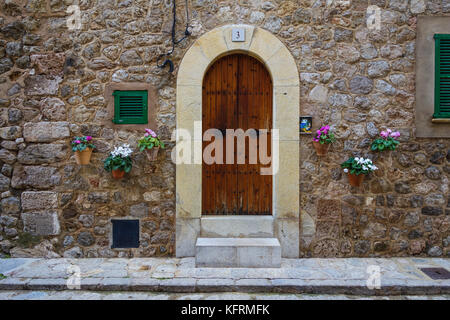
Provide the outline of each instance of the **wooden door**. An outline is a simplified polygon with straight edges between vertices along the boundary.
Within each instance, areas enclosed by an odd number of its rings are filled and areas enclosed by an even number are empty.
[[[208,70],[203,80],[202,97],[202,112],[203,133],[210,128],[220,129],[224,134],[226,129],[268,129],[272,129],[272,84],[270,76],[263,64],[253,57],[242,54],[233,54],[224,57],[215,62]],[[234,152],[234,164],[226,163],[226,136],[223,134],[223,164],[218,163],[210,164],[203,162],[202,167],[202,214],[209,215],[272,215],[272,175],[260,175],[260,167],[269,167],[271,164],[260,164],[259,150],[261,146],[258,144],[259,136],[254,134],[246,137],[245,164],[237,164],[237,155],[238,147],[235,139]],[[252,141],[257,144],[257,164],[249,164],[249,145]],[[270,156],[270,145],[271,137],[270,130],[267,139],[268,156]],[[203,141],[203,150],[212,142]]]

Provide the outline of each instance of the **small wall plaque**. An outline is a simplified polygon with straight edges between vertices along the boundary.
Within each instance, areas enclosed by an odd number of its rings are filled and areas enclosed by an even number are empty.
[[[245,29],[243,28],[233,28],[232,31],[232,41],[235,42],[244,42],[245,40]]]
[[[311,134],[312,132],[312,117],[310,116],[301,116],[300,119],[300,133],[303,134]]]

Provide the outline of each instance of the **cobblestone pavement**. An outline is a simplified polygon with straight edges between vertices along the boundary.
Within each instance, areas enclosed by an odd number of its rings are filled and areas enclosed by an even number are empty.
[[[283,259],[281,268],[195,268],[194,258],[184,258],[90,259],[18,259],[0,259],[0,272],[5,278],[0,281],[0,290],[65,290],[73,288],[92,291],[144,291],[164,294],[179,293],[235,292],[258,293],[356,295],[441,295],[450,294],[450,280],[433,280],[423,273],[419,268],[428,267],[450,269],[450,259],[436,258],[394,258],[384,259],[372,258],[322,259]],[[377,268],[380,272],[380,289],[371,289],[367,287],[368,279],[376,280]],[[376,281],[370,283],[376,285]]]
[[[341,295],[325,295],[303,294],[262,294],[234,292],[222,293],[206,293],[184,294],[171,294],[138,292],[127,292],[77,291],[72,290],[68,291],[34,291],[20,290],[18,291],[0,291],[0,300],[366,300],[371,299],[378,300],[450,300],[450,295],[417,296],[363,296]]]

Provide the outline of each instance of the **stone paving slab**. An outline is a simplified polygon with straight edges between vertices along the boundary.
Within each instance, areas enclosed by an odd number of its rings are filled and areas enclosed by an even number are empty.
[[[299,294],[274,294],[233,292],[217,293],[202,293],[186,294],[180,293],[170,294],[147,292],[118,292],[96,291],[69,291],[0,291],[0,301],[3,300],[365,300],[369,299],[378,300],[450,300],[450,295],[441,295],[437,296],[433,295],[422,296],[418,295],[406,296],[378,296],[372,297],[353,295],[321,295]]]
[[[435,295],[450,294],[450,280],[432,280],[418,268],[425,267],[442,267],[450,270],[450,259],[434,258],[392,258],[386,259],[370,258],[328,259],[282,259],[281,268],[195,268],[194,258],[159,258],[113,259],[100,258],[90,259],[63,259],[0,259],[0,271],[6,278],[0,281],[0,290],[68,290],[68,284],[74,284],[74,280],[79,279],[79,289],[91,291],[142,291],[168,293],[244,292],[250,293],[305,294],[398,295]],[[379,266],[381,277],[381,289],[371,289],[367,288],[368,266]]]

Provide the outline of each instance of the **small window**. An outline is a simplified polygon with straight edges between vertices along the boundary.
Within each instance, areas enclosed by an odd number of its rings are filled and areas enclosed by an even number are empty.
[[[434,37],[436,42],[435,43],[435,108],[433,118],[450,118],[450,34],[435,34]]]
[[[114,100],[114,117],[113,122],[116,124],[148,124],[148,91],[144,90],[134,91],[121,91],[117,90],[113,92]]]
[[[123,220],[111,220],[113,232],[112,233],[112,248],[139,248],[139,220],[131,220],[125,219]]]

